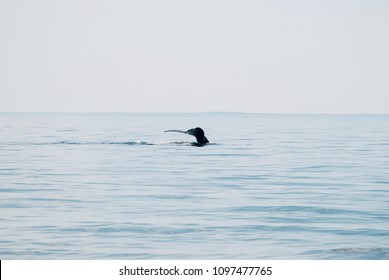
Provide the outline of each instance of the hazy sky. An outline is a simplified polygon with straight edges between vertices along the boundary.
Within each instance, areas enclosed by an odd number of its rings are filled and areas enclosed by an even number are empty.
[[[383,0],[279,0],[190,0],[33,0],[0,0],[0,111],[135,112],[187,112],[230,111],[272,113],[389,113],[389,0]]]

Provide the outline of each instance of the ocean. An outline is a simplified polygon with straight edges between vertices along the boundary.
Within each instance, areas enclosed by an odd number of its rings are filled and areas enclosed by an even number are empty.
[[[222,113],[0,113],[0,259],[157,259],[281,259],[288,260],[311,259],[389,259],[389,115],[297,115]],[[196,139],[191,135],[163,131],[171,129],[187,130],[195,127],[202,127],[211,144],[201,147],[191,146]]]

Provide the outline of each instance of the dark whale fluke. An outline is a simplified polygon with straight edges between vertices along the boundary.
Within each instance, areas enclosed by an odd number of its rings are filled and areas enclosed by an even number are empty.
[[[193,143],[193,145],[199,146],[203,146],[208,143],[209,143],[208,139],[205,136],[203,129],[199,127],[195,127],[197,128],[193,128],[186,131],[180,130],[167,130],[164,132],[176,132],[185,133],[196,137],[197,143]]]

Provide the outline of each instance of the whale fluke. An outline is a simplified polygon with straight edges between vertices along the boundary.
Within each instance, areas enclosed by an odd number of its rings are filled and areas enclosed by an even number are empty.
[[[196,137],[197,142],[192,144],[199,146],[203,146],[210,142],[208,140],[205,136],[203,129],[199,128],[201,127],[195,127],[197,128],[193,128],[186,131],[180,130],[167,130],[164,132],[176,132],[188,134]]]
[[[174,132],[187,133],[187,131],[179,130],[167,130],[163,132]]]

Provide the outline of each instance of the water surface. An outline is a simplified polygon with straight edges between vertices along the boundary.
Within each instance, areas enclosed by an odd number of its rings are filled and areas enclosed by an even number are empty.
[[[211,113],[188,114],[105,114],[1,113],[0,119],[0,259],[389,259],[389,115],[282,115]],[[192,147],[194,137],[178,133],[163,133],[168,129],[187,129],[202,126],[211,144],[204,147]]]

